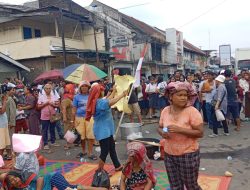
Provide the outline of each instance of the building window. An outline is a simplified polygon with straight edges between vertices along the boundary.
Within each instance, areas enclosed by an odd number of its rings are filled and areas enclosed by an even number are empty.
[[[152,60],[155,61],[162,61],[162,47],[161,45],[156,43],[152,43],[151,46],[152,56]]]
[[[195,59],[195,54],[193,53],[191,53],[191,60],[194,61]]]
[[[32,37],[32,31],[30,27],[23,27],[23,38],[26,39],[31,39]]]
[[[37,38],[41,37],[41,30],[39,29],[34,29],[35,38]]]

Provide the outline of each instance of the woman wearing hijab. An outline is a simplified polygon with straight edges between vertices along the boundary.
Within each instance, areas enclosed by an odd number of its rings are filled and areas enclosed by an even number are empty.
[[[120,188],[122,190],[134,190],[132,189],[141,190],[151,190],[154,186],[156,184],[156,180],[153,171],[152,164],[147,156],[147,152],[145,147],[142,143],[136,142],[132,142],[127,144],[127,148],[128,158],[127,163],[126,163],[122,172]]]
[[[72,127],[73,119],[72,113],[73,105],[73,100],[75,93],[75,85],[73,84],[69,84],[65,85],[63,92],[64,90],[64,92],[62,96],[61,106],[61,110],[63,118],[64,135],[69,129],[73,128]],[[66,143],[64,147],[65,150],[69,149],[70,147],[68,143]]]
[[[161,114],[158,131],[161,136],[165,139],[164,149],[165,153],[165,165],[170,184],[171,189],[178,189],[183,190],[185,185],[187,190],[201,190],[200,186],[199,186],[197,181],[200,161],[200,157],[198,139],[203,136],[203,122],[202,117],[199,111],[192,106],[190,106],[189,99],[189,95],[192,91],[188,83],[180,82],[171,82],[167,87],[167,91],[169,95],[170,105],[163,110]]]
[[[83,157],[87,155],[88,153],[88,157],[93,160],[97,160],[97,158],[93,153],[93,147],[95,140],[95,138],[93,132],[93,127],[92,122],[88,122],[85,120],[87,104],[88,99],[89,95],[90,83],[87,81],[82,81],[79,85],[79,94],[78,94],[74,97],[73,104],[73,109],[72,116],[73,120],[72,123],[75,123],[75,126],[77,130],[81,136],[81,139],[82,153],[78,154],[77,158],[78,157]],[[87,149],[87,154],[85,148],[87,142],[88,151]]]
[[[100,158],[98,168],[103,169],[106,159],[108,154],[110,154],[111,159],[115,167],[116,171],[123,169],[118,159],[115,147],[115,142],[113,136],[115,131],[113,118],[111,110],[111,106],[117,103],[121,99],[127,95],[127,91],[125,91],[121,94],[115,97],[116,87],[114,86],[111,94],[106,98],[104,98],[104,87],[99,84],[94,84],[91,89],[88,100],[86,114],[85,118],[88,122],[94,115],[94,134],[97,141],[99,141],[101,150]]]

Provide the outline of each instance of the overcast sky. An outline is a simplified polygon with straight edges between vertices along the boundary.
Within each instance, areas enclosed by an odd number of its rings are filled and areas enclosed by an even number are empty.
[[[219,49],[219,45],[231,44],[233,55],[236,48],[250,47],[250,13],[249,9],[250,5],[250,0],[125,0],[101,0],[99,1],[110,6],[126,14],[138,19],[151,25],[162,29],[171,28],[173,27],[183,32],[184,38],[191,43],[203,49]],[[21,4],[27,0],[0,0],[0,2],[3,2],[15,4]],[[88,6],[93,0],[72,0],[83,6]],[[134,7],[133,5],[139,5]],[[125,7],[131,7],[129,8],[123,8]]]

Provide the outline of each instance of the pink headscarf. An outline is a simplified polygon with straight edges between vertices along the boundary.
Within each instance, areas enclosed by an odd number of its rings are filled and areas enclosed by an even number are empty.
[[[194,90],[191,84],[187,82],[182,82],[179,81],[175,82],[171,82],[167,85],[167,89],[166,89],[168,94],[174,94],[182,90],[188,91],[187,92],[190,98],[188,102],[187,106],[193,105],[195,100],[197,99],[197,94]]]
[[[127,149],[129,157],[130,156],[134,156],[140,166],[150,180],[152,181],[153,185],[157,184],[156,183],[156,179],[154,175],[152,164],[148,157],[147,156],[147,151],[145,147],[142,143],[136,142],[131,142],[127,144]],[[130,178],[133,170],[133,166],[131,162],[128,162],[125,166],[123,170],[123,174],[128,178]]]

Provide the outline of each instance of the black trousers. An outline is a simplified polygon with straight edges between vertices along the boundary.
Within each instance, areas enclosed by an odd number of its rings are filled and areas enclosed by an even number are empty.
[[[224,133],[229,133],[228,125],[226,119],[223,121],[220,122],[218,121],[217,120],[215,112],[215,110],[216,109],[212,108],[212,114],[211,118],[212,116],[213,129],[213,133],[218,135],[218,129],[220,126],[222,122],[223,130],[224,128]],[[226,118],[225,113],[222,111],[223,114],[225,118]]]
[[[208,120],[206,110],[206,101],[203,101],[202,104],[201,109],[202,107],[203,117],[204,122],[208,122]]]
[[[111,158],[111,159],[115,168],[119,168],[121,165],[118,159],[115,147],[115,142],[113,136],[110,136],[110,137],[100,140],[99,142],[101,150],[100,158],[105,164],[106,160],[107,157],[109,153]]]

